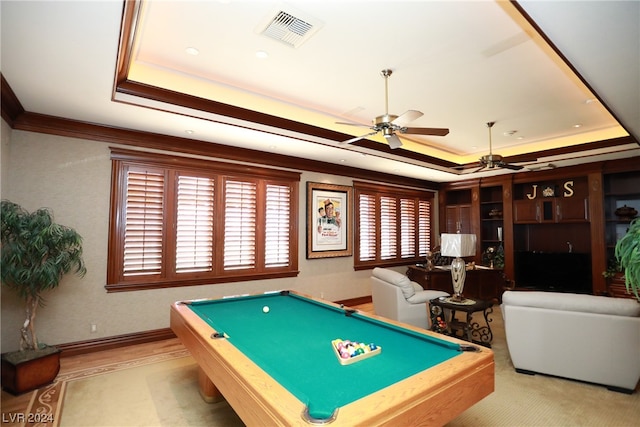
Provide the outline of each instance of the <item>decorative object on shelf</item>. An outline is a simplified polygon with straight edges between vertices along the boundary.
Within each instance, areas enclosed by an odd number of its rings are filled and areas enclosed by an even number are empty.
[[[432,251],[427,251],[426,256],[427,263],[425,268],[429,271],[432,271],[434,267],[434,263],[435,253]]]
[[[482,264],[492,269],[500,269],[504,268],[504,250],[501,244],[496,247],[492,246],[487,248],[482,255]]]
[[[496,250],[496,252],[494,258],[494,268],[496,268],[500,269],[504,268],[504,249],[501,242]]]
[[[488,214],[490,218],[496,219],[498,218],[502,218],[503,214],[504,213],[500,210],[495,208],[493,209],[491,209]]]
[[[638,212],[635,208],[624,205],[624,206],[617,208],[613,213],[621,219],[628,219],[628,220],[632,219],[637,216]]]
[[[453,299],[459,301],[463,300],[462,294],[464,286],[464,282],[466,277],[466,267],[465,262],[462,258],[476,255],[476,236],[473,234],[448,234],[444,233],[441,239],[441,252],[442,256],[454,257],[451,266],[451,271],[454,293]]]
[[[494,260],[496,253],[496,248],[492,246],[488,247],[485,251],[485,255],[486,259],[489,264],[489,268],[494,268]]]
[[[555,195],[555,186],[550,185],[546,185],[548,186],[543,187],[542,193],[543,197],[554,197]]]
[[[616,258],[608,260],[608,261],[606,270],[602,272],[603,277],[605,277],[605,279],[611,279],[617,275],[618,274],[622,272],[621,266],[620,265],[616,259],[614,259]]]
[[[625,235],[616,243],[615,250],[615,257],[620,266],[624,270],[625,278],[625,284],[627,292],[634,294],[640,302],[640,217],[631,221],[629,229]]]
[[[497,227],[497,235],[498,241],[502,243],[503,235],[503,227]]]

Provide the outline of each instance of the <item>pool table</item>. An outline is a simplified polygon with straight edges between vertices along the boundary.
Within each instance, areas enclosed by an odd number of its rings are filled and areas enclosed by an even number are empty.
[[[469,343],[291,291],[275,291],[261,294],[232,296],[223,298],[182,301],[172,304],[170,312],[171,328],[190,352],[200,367],[200,392],[205,399],[213,400],[224,397],[243,421],[247,425],[429,425],[443,425],[494,391],[494,360],[492,350]],[[342,363],[331,342],[337,339],[375,344],[381,351],[368,357]]]

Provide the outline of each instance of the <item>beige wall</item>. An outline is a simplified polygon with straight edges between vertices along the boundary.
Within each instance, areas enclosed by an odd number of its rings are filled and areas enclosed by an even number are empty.
[[[232,294],[259,292],[277,289],[293,289],[334,301],[370,295],[369,276],[371,271],[353,271],[353,257],[307,260],[305,232],[306,216],[306,182],[310,181],[352,186],[351,178],[315,173],[302,173],[300,185],[299,277],[267,280],[131,292],[109,293],[105,291],[111,162],[108,144],[98,142],[13,130],[2,120],[1,186],[3,199],[8,199],[31,211],[40,207],[52,208],[57,222],[75,228],[84,238],[84,255],[88,271],[86,277],[66,276],[58,289],[46,296],[46,307],[40,309],[37,319],[37,329],[40,341],[50,344],[61,344],[169,327],[169,307],[172,302],[183,299],[214,297]],[[16,350],[19,343],[19,329],[24,317],[22,302],[3,288],[1,306],[2,352]],[[90,333],[91,323],[97,324],[97,333]]]

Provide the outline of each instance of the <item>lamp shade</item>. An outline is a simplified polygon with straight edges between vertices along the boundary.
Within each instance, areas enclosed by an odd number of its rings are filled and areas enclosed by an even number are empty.
[[[461,257],[474,256],[476,253],[476,235],[472,234],[441,234],[441,255],[451,257]]]

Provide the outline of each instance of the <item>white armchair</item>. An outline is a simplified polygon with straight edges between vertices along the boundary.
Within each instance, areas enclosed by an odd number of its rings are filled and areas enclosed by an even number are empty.
[[[430,316],[428,310],[428,302],[432,299],[444,296],[449,296],[448,292],[433,290],[425,290],[418,284],[412,281],[406,276],[393,270],[375,267],[372,272],[371,286],[373,305],[375,314],[391,319],[427,329],[430,327]]]
[[[507,291],[503,293],[501,310],[504,320],[506,338],[509,354],[516,371],[529,374],[540,373],[603,385],[613,390],[630,393],[634,391],[640,380],[640,304],[633,299],[566,293],[526,291]]]

